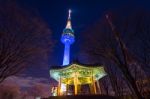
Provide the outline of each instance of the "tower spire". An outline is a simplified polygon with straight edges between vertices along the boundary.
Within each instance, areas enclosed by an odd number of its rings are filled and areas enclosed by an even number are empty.
[[[71,19],[71,9],[69,9],[69,10],[68,13],[69,11],[68,19]]]
[[[69,9],[68,12],[68,18],[66,28],[71,29],[72,28],[71,23],[71,9]]]

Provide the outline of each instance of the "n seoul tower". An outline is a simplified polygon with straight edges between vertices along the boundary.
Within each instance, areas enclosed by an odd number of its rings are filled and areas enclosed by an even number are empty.
[[[68,17],[67,24],[64,30],[63,31],[61,38],[61,41],[64,45],[64,53],[63,62],[63,66],[68,65],[70,61],[70,45],[74,43],[75,41],[74,30],[72,29],[71,20],[71,10],[69,9],[68,13]]]

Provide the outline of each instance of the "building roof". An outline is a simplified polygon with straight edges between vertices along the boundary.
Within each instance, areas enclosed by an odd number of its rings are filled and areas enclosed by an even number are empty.
[[[68,65],[55,68],[51,68],[50,71],[50,76],[56,80],[57,81],[59,81],[61,77],[61,79],[62,83],[67,84],[71,84],[75,83],[73,81],[75,76],[77,76],[78,80],[78,83],[81,84],[85,84],[92,83],[92,78],[91,80],[92,76],[95,82],[96,81],[105,76],[106,74],[106,73],[103,67],[101,66],[87,65],[89,66],[85,65],[77,64],[73,63],[73,64]]]

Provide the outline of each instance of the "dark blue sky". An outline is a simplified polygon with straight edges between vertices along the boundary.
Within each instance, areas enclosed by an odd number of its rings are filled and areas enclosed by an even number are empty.
[[[82,31],[83,31],[93,23],[95,22],[103,16],[107,11],[111,12],[112,11],[116,11],[123,8],[127,8],[131,10],[136,8],[141,9],[150,9],[148,0],[102,0],[17,0],[17,3],[28,10],[34,10],[38,12],[38,13],[42,18],[49,26],[49,27],[52,31],[52,37],[56,42],[49,62],[50,65],[60,65],[62,64],[63,54],[63,45],[60,41],[61,34],[66,24],[66,20],[67,18],[68,12],[67,12],[69,8],[72,9],[72,23],[74,31],[75,31],[76,41],[73,45],[71,49],[71,60],[72,60],[77,57],[80,51],[80,48],[79,48],[82,37],[81,36]],[[49,76],[49,70],[42,70],[44,71],[39,70],[40,72],[40,76],[50,77]],[[33,70],[29,70],[34,74],[32,71],[36,71],[35,72],[35,75],[39,76],[37,68]]]

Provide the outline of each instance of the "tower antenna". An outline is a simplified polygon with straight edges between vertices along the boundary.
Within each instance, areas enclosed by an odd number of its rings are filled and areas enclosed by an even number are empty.
[[[71,21],[71,12],[72,12],[70,8],[68,11],[68,18],[66,28],[70,28],[71,29],[72,28]]]
[[[71,12],[72,12],[70,8],[69,10],[68,13],[69,11],[68,19],[71,19]]]

